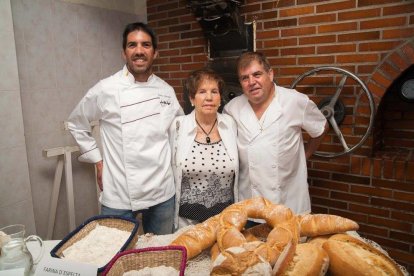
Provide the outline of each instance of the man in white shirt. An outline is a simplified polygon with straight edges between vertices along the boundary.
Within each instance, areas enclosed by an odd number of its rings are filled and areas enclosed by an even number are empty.
[[[244,94],[235,98],[224,107],[224,111],[234,118],[238,126],[238,146],[240,163],[239,182],[239,200],[243,200],[251,197],[262,196],[276,203],[285,205],[298,214],[309,213],[311,210],[307,179],[307,171],[306,160],[310,157],[320,144],[324,135],[328,129],[327,121],[314,103],[307,96],[292,89],[287,89],[276,85],[273,81],[274,75],[268,60],[263,54],[256,52],[246,52],[239,57],[237,69],[240,83]],[[306,131],[311,137],[305,149],[302,134],[302,129]]]
[[[97,181],[101,192],[100,201],[102,205],[101,214],[106,215],[119,215],[134,218],[138,213],[142,213],[143,227],[145,233],[168,234],[172,232],[173,226],[175,190],[174,180],[171,167],[171,152],[169,144],[168,130],[169,126],[175,117],[183,113],[172,87],[152,73],[153,60],[158,56],[156,38],[154,32],[145,24],[138,22],[127,25],[123,34],[123,54],[126,64],[119,72],[99,82],[89,90],[70,115],[68,127],[79,146],[82,154],[79,158],[80,161],[94,163],[97,170]],[[91,135],[90,122],[99,120],[102,149],[102,156],[95,140]]]

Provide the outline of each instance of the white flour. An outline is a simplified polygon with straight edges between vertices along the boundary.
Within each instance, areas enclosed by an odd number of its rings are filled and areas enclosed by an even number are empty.
[[[122,276],[157,276],[162,275],[177,276],[179,275],[179,271],[172,267],[161,265],[163,266],[153,267],[146,267],[140,270],[132,270],[122,274],[124,275]]]
[[[192,259],[187,261],[187,265],[185,271],[185,276],[209,276],[211,268],[211,261],[209,249],[203,251],[197,256]],[[164,246],[168,245],[176,238],[182,233],[195,226],[191,225],[180,229],[176,232],[172,234],[166,235],[160,235],[146,234],[139,237],[135,247],[139,249],[149,247]],[[163,275],[162,273],[158,275]]]
[[[74,261],[96,265],[99,267],[106,265],[125,243],[130,236],[130,232],[124,231],[114,228],[98,225],[83,238],[72,245],[63,251],[63,258]]]

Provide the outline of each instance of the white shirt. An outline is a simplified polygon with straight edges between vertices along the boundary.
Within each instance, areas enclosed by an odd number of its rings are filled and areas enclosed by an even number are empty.
[[[181,191],[182,171],[182,164],[188,156],[197,133],[197,127],[195,119],[195,113],[194,111],[188,115],[177,117],[171,125],[170,130],[170,141],[173,153],[172,158],[172,165],[174,172],[176,187],[176,204],[174,222],[175,228],[181,228],[187,225],[178,225],[179,216],[178,216]],[[238,201],[238,189],[239,167],[237,143],[236,139],[237,131],[237,126],[233,119],[229,115],[217,113],[217,124],[219,133],[226,151],[235,169],[234,192],[235,201]]]
[[[310,212],[310,200],[307,181],[307,168],[302,133],[302,128],[312,137],[319,137],[324,131],[326,120],[315,104],[305,95],[294,90],[281,87],[275,85],[275,97],[259,121],[250,105],[246,96],[242,95],[233,99],[224,108],[224,112],[230,114],[235,120],[238,126],[238,146],[240,163],[239,184],[239,201],[253,197],[262,196],[278,204],[284,204],[297,214]]]
[[[172,87],[155,75],[151,75],[147,82],[136,82],[125,66],[121,71],[99,82],[91,88],[70,115],[68,127],[80,147],[82,154],[78,159],[84,162],[95,163],[102,160],[101,154],[94,139],[91,135],[90,121],[99,121],[103,153],[103,190],[99,201],[104,205],[111,208],[133,210],[139,210],[147,208],[170,199],[175,194],[174,181],[170,163],[171,157],[168,134],[168,129],[171,123],[176,116],[183,113]]]

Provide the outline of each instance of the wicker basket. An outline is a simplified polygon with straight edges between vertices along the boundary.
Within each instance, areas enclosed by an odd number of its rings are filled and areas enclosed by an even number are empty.
[[[184,276],[187,258],[186,249],[182,246],[172,246],[151,247],[140,249],[136,249],[130,250],[117,254],[111,261],[103,273],[103,275],[112,276],[120,276],[124,273],[133,270],[139,270],[148,267],[169,266],[174,268],[178,271],[180,276]]]
[[[131,219],[117,216],[107,215],[101,215],[92,217],[87,220],[70,233],[60,242],[54,247],[50,253],[52,257],[61,258],[63,255],[63,251],[69,247],[76,242],[82,239],[99,224],[99,225],[118,229],[124,231],[130,232],[130,236],[125,243],[118,252],[122,252],[126,250],[134,247],[138,239],[138,221]],[[98,268],[98,272],[102,272],[108,264],[104,266]]]

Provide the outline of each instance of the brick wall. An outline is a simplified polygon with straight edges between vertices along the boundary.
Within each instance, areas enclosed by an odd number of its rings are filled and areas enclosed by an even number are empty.
[[[362,79],[373,94],[377,108],[393,81],[414,62],[414,2],[399,0],[333,0],[329,1],[317,0],[245,0],[240,11],[247,22],[256,21],[256,49],[268,55],[279,85],[288,86],[301,74],[318,66],[336,66],[350,71]],[[360,225],[360,234],[377,242],[387,250],[394,259],[414,273],[414,159],[412,155],[403,157],[388,153],[373,154],[373,139],[371,135],[361,148],[351,154],[331,159],[313,157],[309,164],[309,179],[313,212],[336,214],[356,220]],[[183,104],[182,82],[191,70],[205,66],[208,61],[207,44],[200,27],[184,0],[147,0],[148,23],[156,30],[159,37],[160,58],[156,61],[155,72],[175,88],[178,97]],[[342,96],[348,116],[341,125],[341,130],[350,144],[357,142],[366,129],[370,112],[366,97],[351,83],[347,83]],[[318,83],[327,80],[321,76],[316,82],[312,81],[298,90],[307,94],[317,102],[327,92],[322,86],[316,89]],[[324,150],[342,150],[338,140],[331,131],[323,143]],[[335,78],[330,82],[338,83],[339,79]]]

